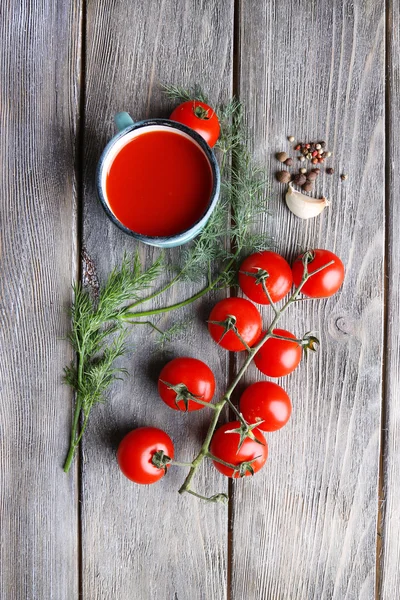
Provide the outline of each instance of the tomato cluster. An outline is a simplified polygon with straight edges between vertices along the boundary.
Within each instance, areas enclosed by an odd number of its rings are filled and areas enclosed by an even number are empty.
[[[276,303],[283,299],[289,292],[293,284],[306,296],[313,298],[329,297],[338,291],[344,279],[344,268],[340,259],[330,251],[317,249],[300,255],[291,268],[284,258],[274,252],[266,251],[254,254],[245,259],[239,268],[239,286],[249,300],[237,297],[226,298],[215,305],[208,318],[208,329],[213,340],[222,348],[232,351],[250,351],[255,346],[254,363],[263,374],[273,378],[285,376],[295,370],[301,361],[304,347],[308,347],[309,338],[298,340],[292,332],[283,329],[271,328],[263,332],[261,313],[251,301],[261,304],[272,304],[277,315]],[[263,432],[272,432],[281,429],[289,420],[292,410],[291,399],[282,387],[270,381],[260,381],[247,386],[240,399],[237,414],[240,419],[222,425],[214,432],[209,449],[209,453],[217,470],[229,477],[235,478],[251,475],[260,470],[267,460],[268,448]],[[189,357],[178,357],[166,364],[160,373],[158,381],[158,389],[161,399],[171,408],[177,411],[191,412],[205,408],[212,400],[215,390],[215,378],[209,367],[203,361]],[[173,460],[174,452],[173,443],[167,434],[159,429],[149,427],[132,430],[122,441],[118,450],[118,460],[121,470],[128,478],[137,483],[153,483],[163,477]]]

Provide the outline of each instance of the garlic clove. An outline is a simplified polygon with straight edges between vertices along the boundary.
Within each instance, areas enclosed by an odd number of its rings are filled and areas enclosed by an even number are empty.
[[[325,198],[318,199],[312,198],[294,189],[290,183],[286,195],[286,203],[289,209],[297,216],[303,219],[307,219],[315,217],[323,211],[325,207],[330,205],[330,201]]]

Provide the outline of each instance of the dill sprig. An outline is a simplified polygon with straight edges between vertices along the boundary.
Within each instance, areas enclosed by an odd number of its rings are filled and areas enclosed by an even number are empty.
[[[90,412],[94,404],[104,401],[106,391],[114,380],[121,377],[125,370],[114,366],[115,360],[125,353],[125,339],[128,332],[124,327],[122,316],[126,302],[133,299],[138,299],[154,282],[160,274],[163,262],[163,258],[161,254],[147,270],[143,272],[138,253],[132,261],[125,255],[120,267],[113,270],[101,290],[97,300],[79,284],[74,286],[74,299],[71,309],[72,328],[68,338],[78,358],[64,369],[64,381],[75,390],[76,399],[69,452],[63,469],[68,472],[81,438],[86,428]],[[82,415],[84,421],[78,434],[79,420]]]
[[[191,88],[185,88],[178,86],[173,85],[161,84],[161,88],[164,93],[169,99],[174,100],[178,102],[184,102],[192,100],[197,100],[204,103],[208,104],[208,98],[198,84],[196,84]]]

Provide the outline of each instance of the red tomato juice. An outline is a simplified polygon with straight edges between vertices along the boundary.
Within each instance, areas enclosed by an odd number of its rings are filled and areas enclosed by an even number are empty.
[[[205,154],[194,142],[180,134],[169,131],[158,130],[140,134],[122,147],[111,163],[106,179],[106,192],[111,210],[121,223],[136,233],[151,236],[171,236],[187,230],[200,219],[205,212],[210,199],[212,188],[212,171]]]

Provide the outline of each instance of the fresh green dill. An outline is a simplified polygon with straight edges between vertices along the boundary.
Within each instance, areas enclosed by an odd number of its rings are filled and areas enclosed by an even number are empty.
[[[197,100],[204,103],[208,104],[208,99],[198,84],[194,84],[193,88],[184,88],[179,86],[163,84],[161,86],[163,92],[169,99],[174,100],[180,102],[184,102],[192,100]]]
[[[121,317],[127,300],[138,299],[153,284],[160,274],[163,265],[161,255],[147,270],[143,271],[137,253],[132,261],[125,256],[120,267],[113,270],[110,274],[96,301],[88,291],[83,289],[80,284],[74,285],[74,299],[71,309],[72,328],[68,338],[77,356],[77,360],[64,369],[64,381],[74,389],[76,396],[75,410],[71,434],[70,449],[63,469],[68,472],[80,440],[86,427],[91,409],[95,403],[103,401],[105,393],[112,382],[123,374],[124,370],[114,366],[116,359],[125,353],[125,339],[128,332]],[[83,416],[83,423],[78,434],[79,419]]]

